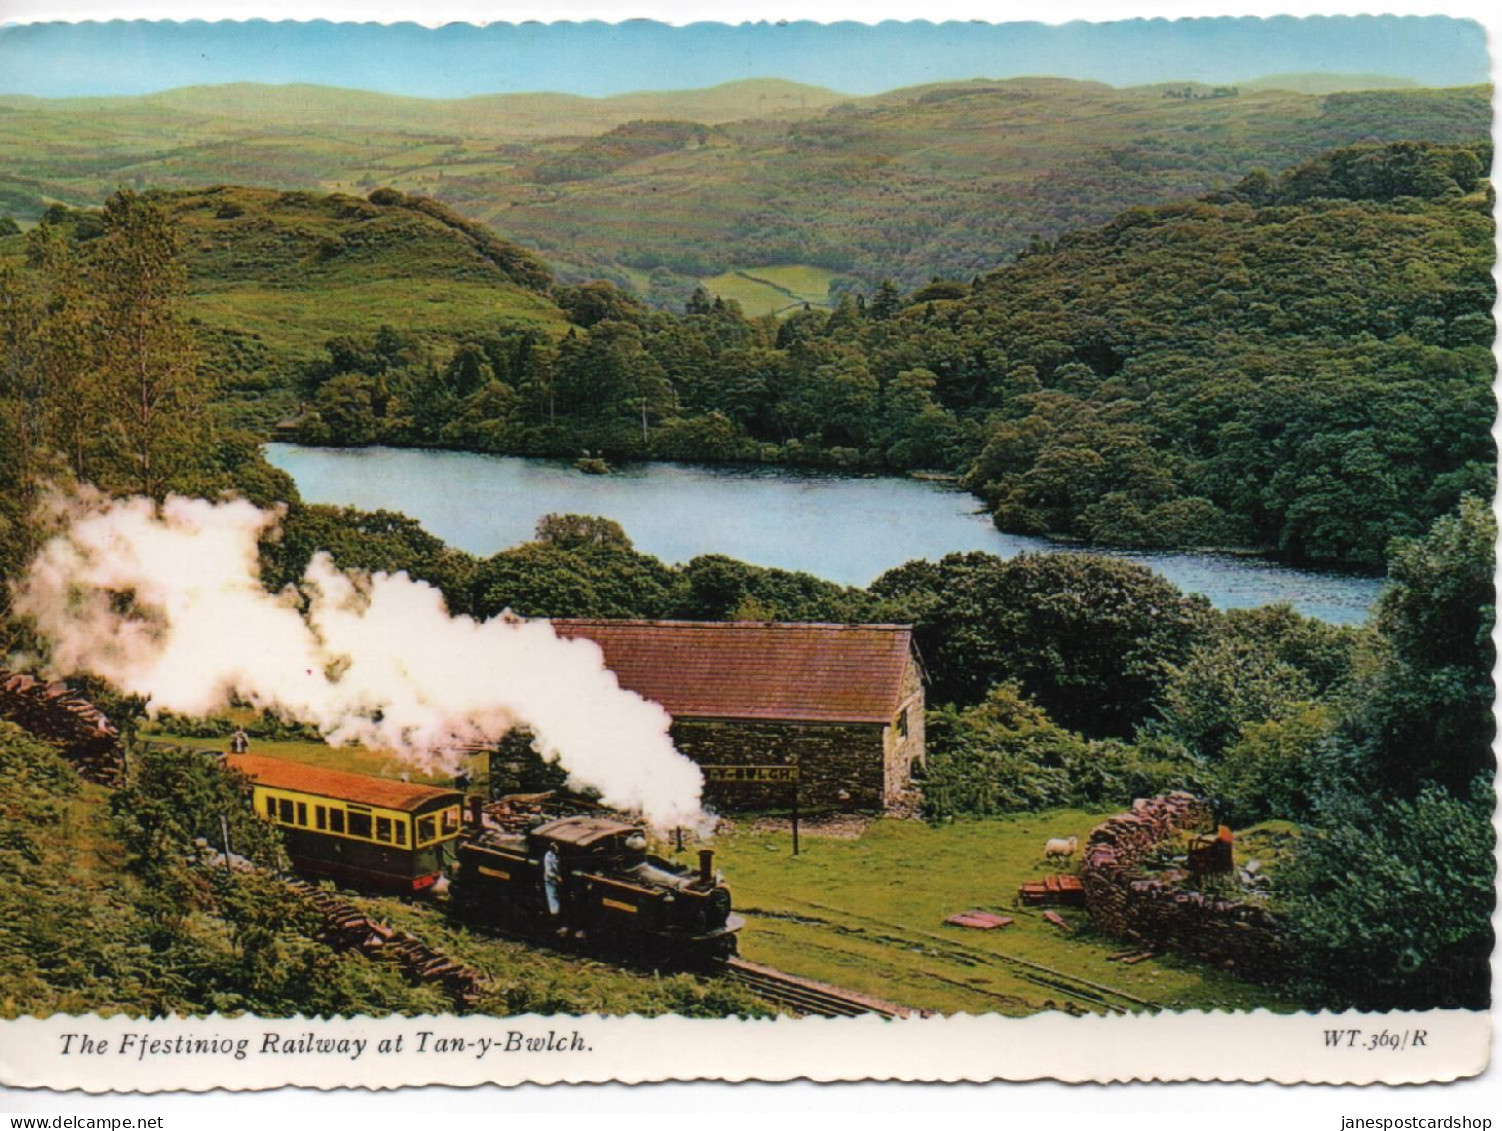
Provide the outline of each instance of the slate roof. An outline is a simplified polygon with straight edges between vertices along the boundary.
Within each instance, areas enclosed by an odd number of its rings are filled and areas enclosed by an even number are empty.
[[[702,622],[558,619],[551,623],[560,637],[590,639],[600,646],[607,664],[622,686],[660,704],[676,717],[889,724],[901,703],[903,674],[912,650],[911,626],[749,622]]]
[[[226,755],[226,763],[261,785],[398,811],[411,812],[435,802],[462,803],[462,794],[452,790],[300,764],[276,758],[246,754]]]

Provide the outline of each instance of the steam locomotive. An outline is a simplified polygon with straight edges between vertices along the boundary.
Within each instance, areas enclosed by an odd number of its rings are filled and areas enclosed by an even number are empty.
[[[546,822],[519,834],[487,830],[461,840],[451,894],[458,913],[540,937],[585,942],[608,953],[661,963],[696,963],[734,954],[742,917],[732,914],[730,892],[712,868],[713,851],[702,849],[697,873],[647,853],[647,838],[640,826],[604,815],[575,815]]]
[[[434,891],[446,870],[451,875],[450,898],[458,915],[547,941],[565,941],[608,954],[661,964],[688,964],[734,954],[743,918],[732,914],[730,892],[712,869],[712,852],[702,850],[697,873],[647,853],[647,837],[640,826],[600,812],[567,816],[508,831],[484,826],[478,797],[470,797],[471,820],[461,820],[465,796],[456,791],[319,768],[253,755],[228,755],[224,764],[250,778],[256,812],[282,829],[289,854],[297,870],[369,890],[416,896]]]

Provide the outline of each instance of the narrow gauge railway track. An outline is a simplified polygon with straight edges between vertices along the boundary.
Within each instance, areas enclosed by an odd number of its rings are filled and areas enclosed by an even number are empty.
[[[849,1017],[871,1014],[887,1018],[907,1017],[914,1013],[908,1008],[863,994],[792,975],[780,970],[738,958],[721,959],[711,968],[721,976],[742,985],[768,1002],[785,1007],[798,1014],[828,1017]]]
[[[1113,987],[1016,956],[975,947],[930,931],[901,924],[895,924],[809,901],[798,901],[806,907],[835,915],[847,922],[819,917],[814,922],[836,933],[853,935],[875,943],[907,947],[926,944],[934,956],[968,967],[998,965],[1018,980],[1040,986],[1113,1014],[1124,1014],[1137,1010],[1160,1013],[1163,1006]],[[768,917],[769,913],[758,908],[742,906],[741,913],[751,917]]]
[[[691,972],[735,982],[770,1004],[781,1006],[799,1015],[830,1017],[855,1016],[870,1014],[888,1018],[908,1017],[919,1011],[852,990],[797,976],[775,968],[736,957],[715,959],[705,966],[693,968]],[[566,958],[584,957],[627,970],[638,969],[630,963],[600,953],[559,945],[530,933],[494,923],[464,922],[464,930],[484,937],[523,944]],[[425,910],[441,914],[443,897],[428,905]]]

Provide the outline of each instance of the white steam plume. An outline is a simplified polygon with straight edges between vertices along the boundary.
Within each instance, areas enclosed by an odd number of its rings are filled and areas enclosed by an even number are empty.
[[[576,786],[595,788],[608,805],[640,812],[656,826],[701,825],[702,774],[676,750],[667,734],[671,718],[660,706],[620,687],[593,642],[557,638],[546,621],[523,621],[506,614],[484,622],[449,615],[439,591],[402,573],[365,575],[341,572],[324,552],[313,556],[300,588],[271,596],[261,586],[257,540],[278,518],[243,501],[221,502],[171,497],[158,508],[149,499],[66,501],[67,530],[41,548],[16,594],[16,611],[32,616],[50,648],[56,675],[91,672],[125,692],[149,697],[151,709],[203,716],[225,706],[232,696],[318,727],[332,745],[352,742],[391,750],[417,763],[435,765],[456,742],[492,742],[517,725],[531,727],[539,753],[560,763]]]

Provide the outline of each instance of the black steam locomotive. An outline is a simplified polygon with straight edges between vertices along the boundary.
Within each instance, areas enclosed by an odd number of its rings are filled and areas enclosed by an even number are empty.
[[[458,847],[458,867],[450,891],[459,914],[544,939],[584,944],[590,949],[660,964],[696,963],[734,954],[742,917],[732,914],[730,892],[712,869],[712,851],[701,850],[698,873],[649,854],[642,827],[604,815],[576,815],[549,821],[519,834],[485,830],[463,840]]]

